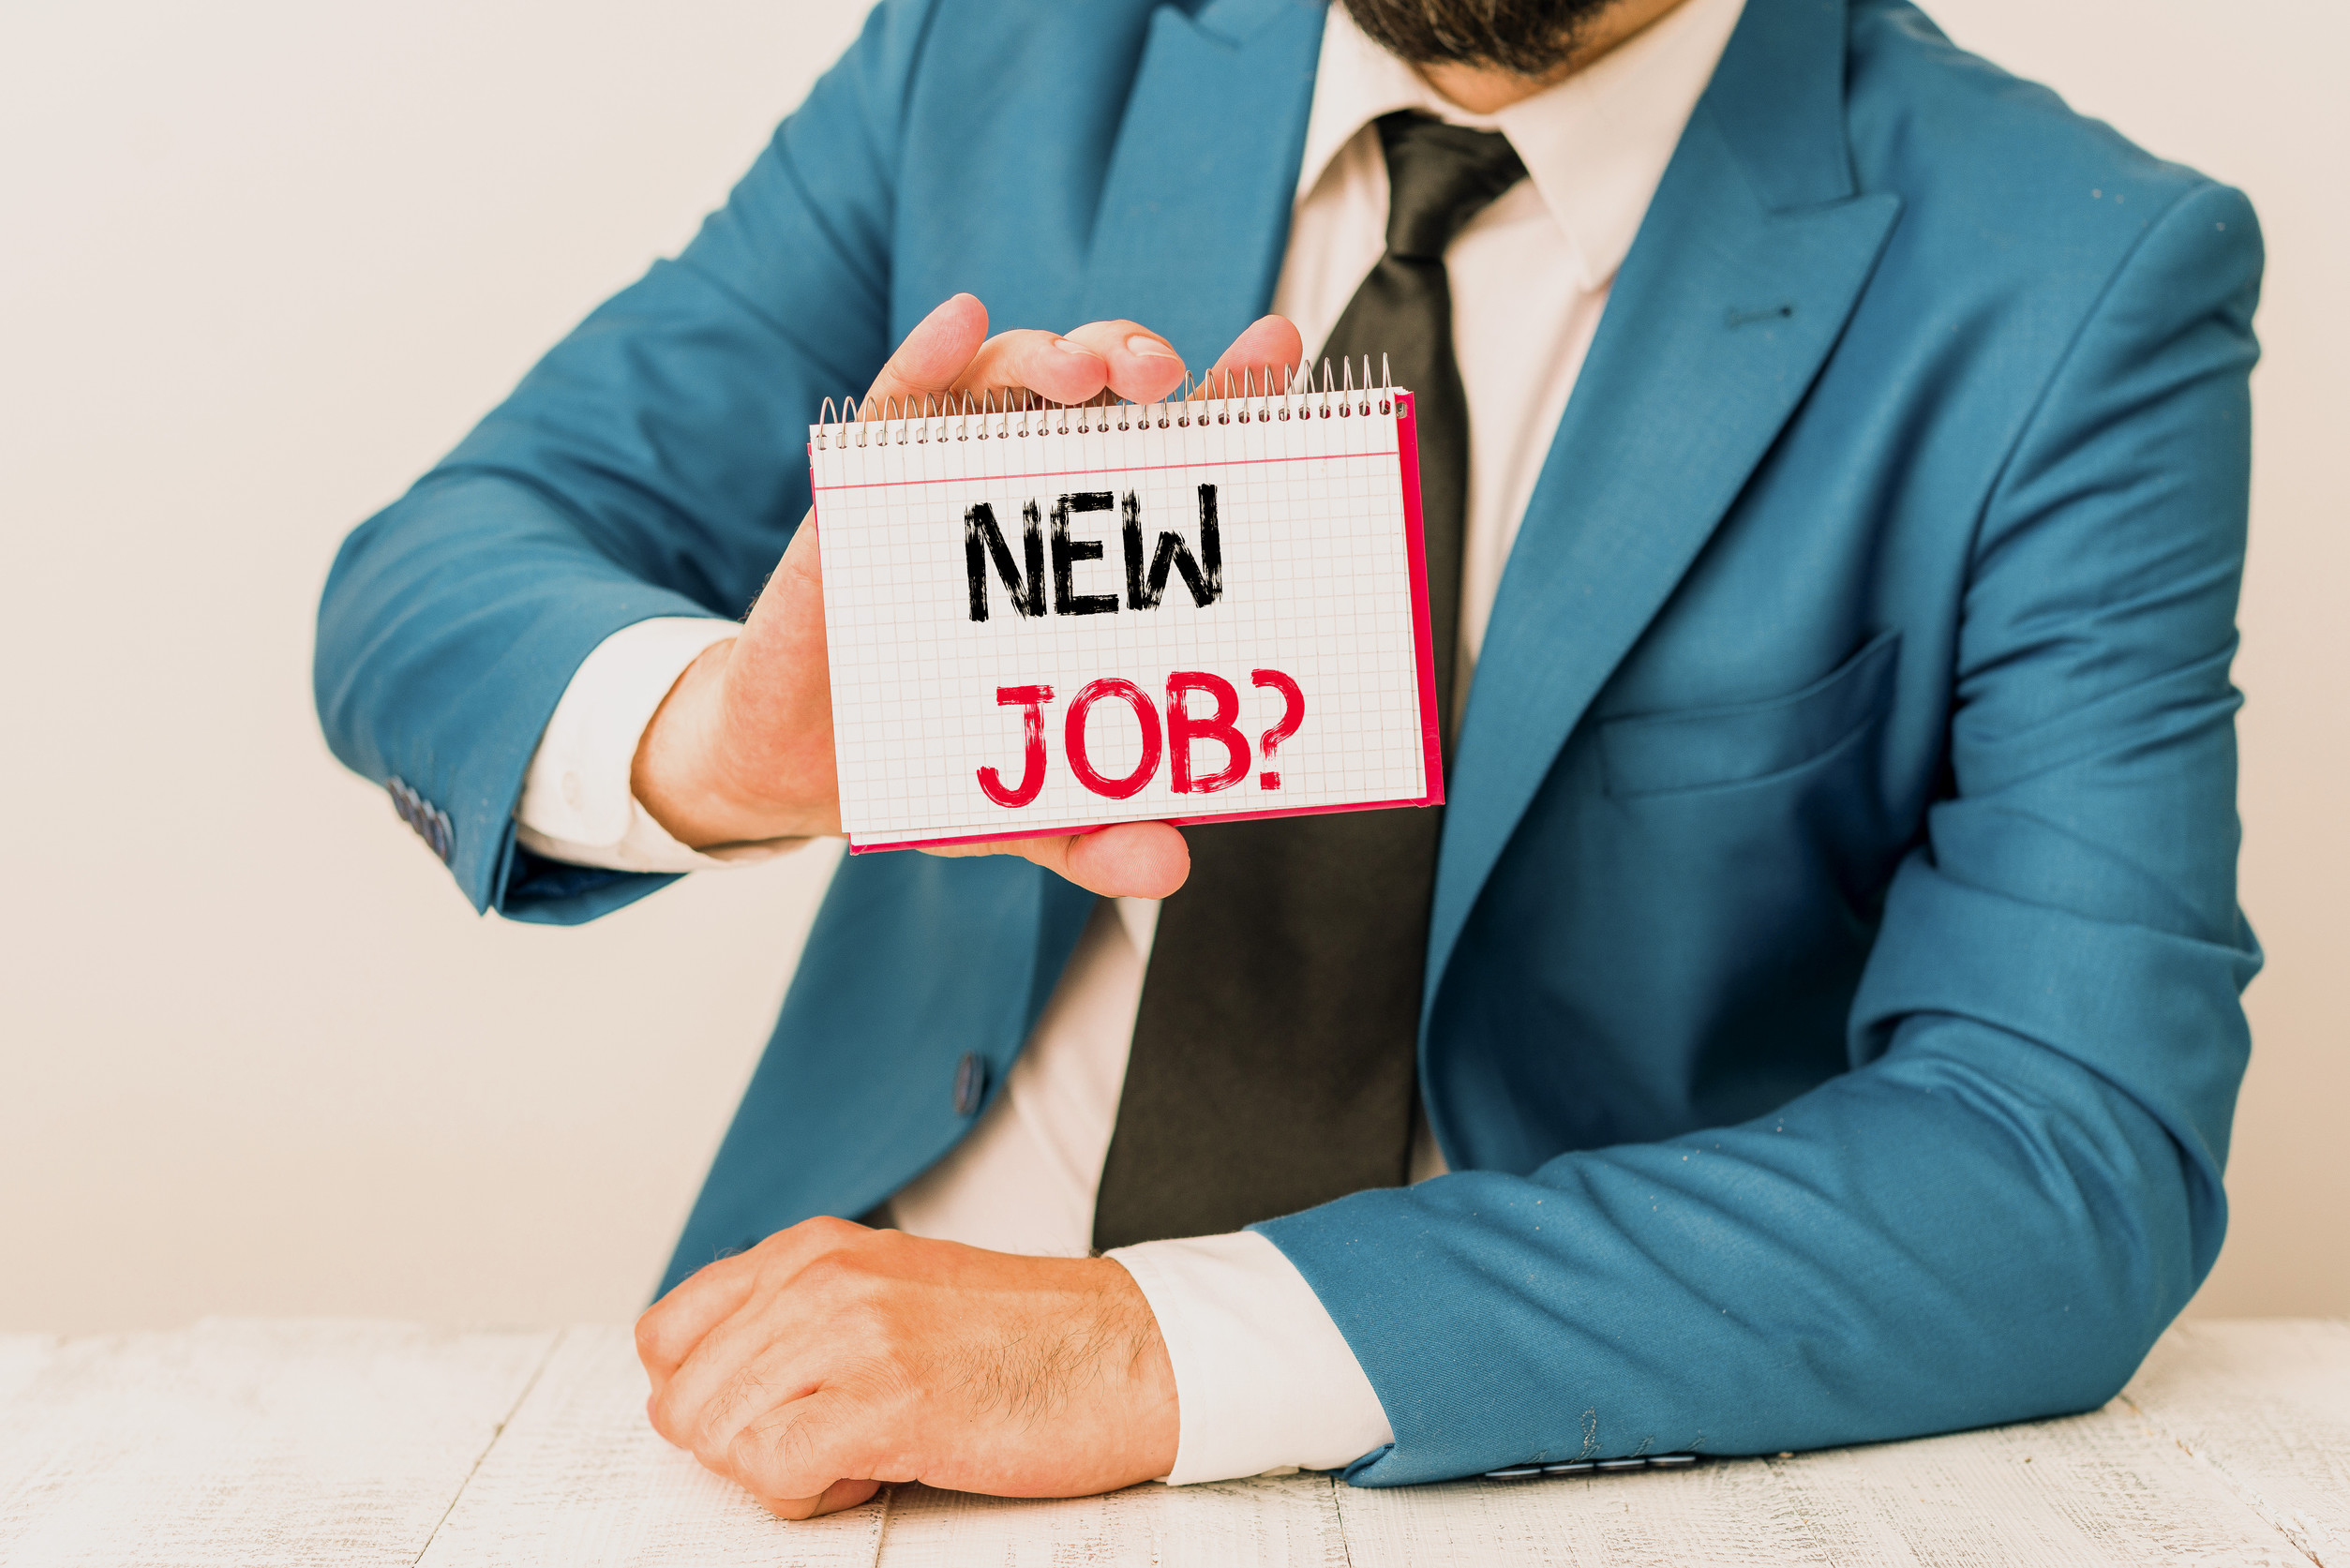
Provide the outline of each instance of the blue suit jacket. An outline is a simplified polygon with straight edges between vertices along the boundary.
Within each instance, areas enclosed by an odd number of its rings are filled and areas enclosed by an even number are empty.
[[[1456,1475],[1518,1460],[1654,1450],[1766,1451],[1915,1434],[2094,1406],[2117,1389],[2208,1269],[2224,1227],[2221,1171],[2248,1038],[2238,1000],[2258,954],[2234,903],[2233,618],[2243,544],[2258,234],[2247,202],[1964,53],[1897,0],[1751,0],[1622,271],[1501,584],[1451,775],[1419,1047],[1424,1102],[1456,1175],[1366,1193],[1263,1226],[1328,1307],[1384,1402],[1397,1439],[1349,1473],[1373,1485]],[[534,743],[577,664],[606,635],[647,616],[743,612],[806,508],[805,428],[822,396],[861,390],[901,334],[947,293],[974,291],[1003,328],[1130,316],[1161,330],[1197,366],[1266,306],[1283,246],[1324,13],[1306,0],[886,2],[696,241],[591,316],[454,454],[344,546],[321,612],[316,695],[337,755],[423,798],[466,895],[514,918],[578,922],[649,893],[663,879],[552,864],[516,848],[510,818]],[[1023,862],[890,855],[847,861],[831,890],[770,1046],[688,1225],[671,1277],[810,1215],[863,1213],[956,1144],[956,1064],[974,1051],[1000,1087],[1083,926],[1090,897]]]

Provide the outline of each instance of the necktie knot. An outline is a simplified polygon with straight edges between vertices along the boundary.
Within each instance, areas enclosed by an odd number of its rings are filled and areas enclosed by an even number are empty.
[[[1410,111],[1386,114],[1377,122],[1389,173],[1390,205],[1386,234],[1388,254],[1401,259],[1439,261],[1449,243],[1471,219],[1526,173],[1524,166],[1504,134],[1444,124]]]

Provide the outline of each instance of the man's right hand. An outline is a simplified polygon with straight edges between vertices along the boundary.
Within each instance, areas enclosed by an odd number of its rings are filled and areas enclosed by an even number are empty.
[[[753,608],[741,636],[711,647],[681,675],[649,724],[636,754],[632,781],[636,796],[669,833],[693,847],[840,832],[817,530],[802,524]],[[1140,403],[1172,395],[1185,376],[1184,362],[1162,338],[1131,321],[1093,322],[1063,337],[1033,329],[986,336],[986,309],[974,296],[960,293],[939,306],[908,335],[872,385],[866,408],[886,401],[1025,391],[1049,402],[1076,405],[1107,392]],[[1118,825],[1086,834],[954,846],[932,852],[956,856],[1018,854],[1104,896],[1163,897],[1182,885],[1190,866],[1182,834],[1164,822]],[[1216,372],[1300,362],[1303,349],[1295,327],[1280,317],[1265,317],[1245,330],[1216,364]]]

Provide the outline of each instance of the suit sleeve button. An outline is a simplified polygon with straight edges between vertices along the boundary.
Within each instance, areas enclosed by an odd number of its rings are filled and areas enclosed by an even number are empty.
[[[953,1101],[957,1115],[969,1116],[976,1113],[984,1098],[987,1084],[987,1064],[980,1054],[974,1052],[965,1052],[958,1062],[953,1087]]]

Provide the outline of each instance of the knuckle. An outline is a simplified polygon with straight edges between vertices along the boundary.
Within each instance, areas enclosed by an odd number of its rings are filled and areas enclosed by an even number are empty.
[[[989,361],[1022,355],[1040,347],[1053,336],[1040,329],[1023,328],[1007,330],[988,339],[982,346],[978,360]]]
[[[809,1259],[799,1271],[795,1284],[804,1290],[831,1294],[852,1293],[865,1277],[865,1271],[856,1260],[842,1251],[828,1250]]]
[[[750,1489],[776,1499],[806,1502],[814,1512],[830,1487],[845,1478],[873,1472],[854,1451],[857,1422],[840,1419],[851,1412],[818,1396],[746,1424],[736,1435],[726,1456],[726,1463]]]
[[[740,1367],[726,1377],[710,1399],[702,1414],[701,1425],[707,1430],[732,1425],[735,1418],[747,1410],[756,1410],[762,1402],[769,1387],[768,1380],[755,1362]]]
[[[791,1267],[794,1260],[803,1260],[812,1253],[821,1252],[840,1244],[846,1231],[855,1230],[846,1222],[828,1217],[815,1217],[771,1234],[746,1256],[764,1279],[771,1277],[773,1269]]]

